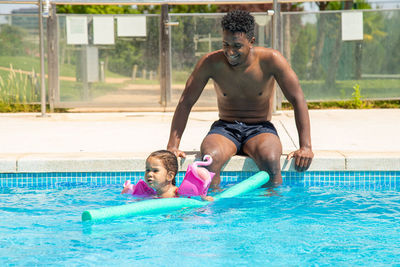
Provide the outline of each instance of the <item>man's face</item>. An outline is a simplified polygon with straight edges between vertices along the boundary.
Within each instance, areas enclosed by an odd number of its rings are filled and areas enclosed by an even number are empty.
[[[224,29],[223,34],[223,50],[226,57],[230,65],[237,66],[245,62],[254,42],[254,37],[249,41],[247,38],[245,33],[241,32],[237,32],[233,33]]]

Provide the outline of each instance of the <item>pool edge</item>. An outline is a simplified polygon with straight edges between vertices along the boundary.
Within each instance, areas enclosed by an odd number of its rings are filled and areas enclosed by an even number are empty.
[[[47,172],[87,172],[118,171],[144,171],[144,165],[146,154],[130,153],[48,153],[44,154],[40,153],[18,154],[0,154],[0,173],[24,173]],[[311,165],[308,171],[341,171],[345,170],[354,171],[362,170],[385,171],[395,171],[400,170],[400,152],[359,152],[327,151],[314,151],[315,156]],[[250,158],[242,156],[235,156],[227,162],[222,171],[240,171],[253,172],[258,171],[256,164]],[[188,165],[194,161],[199,152],[190,152],[186,159],[180,159],[179,162],[180,167],[179,171],[185,171]],[[294,159],[286,160],[287,152],[281,156],[281,167],[283,171],[295,171],[294,166]]]

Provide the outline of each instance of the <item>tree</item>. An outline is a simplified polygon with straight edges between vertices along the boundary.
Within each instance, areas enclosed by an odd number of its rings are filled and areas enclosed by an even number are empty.
[[[393,74],[400,74],[400,66],[399,62],[400,56],[400,48],[399,50],[400,44],[400,12],[395,10],[396,11],[389,11],[385,12],[384,23],[386,32],[390,33],[378,39],[382,39],[375,41],[381,45],[384,44],[385,46],[385,59],[382,68],[382,73]]]
[[[387,33],[388,29],[384,29],[390,25],[390,20],[385,20],[384,16],[382,11],[378,12],[370,12],[364,13],[364,37],[362,41],[358,41],[357,44],[355,58],[356,56],[355,78],[359,79],[361,78],[362,58],[362,50],[364,50],[369,56],[363,60],[368,62],[367,66],[371,66],[364,70],[368,73],[379,73],[383,70],[383,73],[387,73],[384,69],[385,62],[393,56],[389,52],[389,57],[386,56],[388,51],[395,51],[399,49],[395,48],[391,49],[386,49],[387,45],[391,43],[386,41],[388,36],[391,36],[395,32]]]
[[[140,11],[136,9],[131,6],[125,5],[57,5],[57,13],[72,14],[137,14],[141,13]]]
[[[132,66],[136,64],[141,66],[143,62],[147,62],[143,58],[142,50],[139,49],[140,43],[133,38],[125,39],[117,38],[115,41],[114,49],[99,49],[99,56],[105,63],[105,69],[128,76],[130,76],[132,71]],[[76,14],[137,14],[141,12],[131,6],[107,5],[57,5],[57,13]]]
[[[309,27],[304,27],[300,32],[299,36],[296,42],[296,44],[293,50],[293,54],[296,55],[293,57],[292,64],[293,68],[300,79],[307,79],[308,70],[307,66],[309,61],[310,49],[309,50],[310,44],[309,46],[311,34],[309,32]]]
[[[9,56],[17,56],[21,55],[25,53],[25,49],[29,46],[24,42],[25,31],[21,28],[16,26],[8,25],[5,24],[0,26],[0,55]]]
[[[159,63],[159,20],[151,17],[147,18],[147,28],[148,34],[146,40],[135,38],[125,38],[123,39],[117,38],[115,42],[115,49],[111,50],[100,50],[100,57],[103,57],[105,61],[105,67],[110,70],[126,75],[130,75],[133,65],[137,65],[142,68],[149,70],[157,70]],[[161,12],[160,5],[141,5],[137,6],[99,5],[57,5],[57,13],[94,14],[158,14]],[[193,38],[195,33],[193,29],[193,22],[183,23],[179,28],[174,28],[174,33],[173,38],[180,41],[174,48],[173,54],[183,55],[182,60],[183,67],[189,64],[191,68],[194,55],[194,49],[187,44],[193,43]],[[216,12],[217,6],[213,5],[169,5],[169,13],[203,13]]]

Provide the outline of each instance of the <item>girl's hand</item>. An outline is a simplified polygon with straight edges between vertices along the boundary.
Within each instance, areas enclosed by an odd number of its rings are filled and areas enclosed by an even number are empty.
[[[204,201],[214,201],[213,197],[209,196],[201,196],[201,199]]]

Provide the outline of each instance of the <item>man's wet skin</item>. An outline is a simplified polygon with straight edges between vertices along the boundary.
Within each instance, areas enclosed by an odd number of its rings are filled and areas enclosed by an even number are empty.
[[[228,121],[238,121],[252,123],[271,120],[273,97],[274,79],[267,67],[260,64],[260,53],[259,49],[253,47],[254,39],[248,40],[244,33],[232,33],[228,31],[223,31],[223,49],[210,56],[216,62],[214,67],[218,73],[212,77],[216,89],[219,112],[220,119]]]
[[[201,59],[190,76],[175,112],[171,128],[171,133],[168,148],[178,156],[185,156],[183,152],[178,149],[179,143],[191,108],[197,100],[209,79],[214,81],[217,97],[220,119],[231,122],[257,123],[271,120],[272,114],[274,90],[274,79],[278,81],[286,97],[294,106],[296,122],[299,131],[300,149],[289,155],[296,158],[296,168],[301,171],[308,168],[312,160],[311,142],[307,106],[296,75],[282,56],[276,50],[260,47],[253,47],[254,38],[248,38],[245,33],[223,30],[223,49],[208,54]],[[247,141],[242,147],[244,153],[252,158],[260,169],[269,172],[271,179],[267,186],[275,186],[282,183],[280,167],[280,157],[282,153],[282,147],[279,139],[276,135],[268,133],[260,133]],[[208,169],[216,173],[211,188],[218,188],[220,181],[220,171],[224,164],[233,156],[238,153],[236,146],[231,140],[221,134],[211,134],[206,136],[201,145],[202,154],[210,154],[215,161]]]

